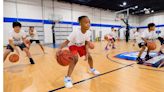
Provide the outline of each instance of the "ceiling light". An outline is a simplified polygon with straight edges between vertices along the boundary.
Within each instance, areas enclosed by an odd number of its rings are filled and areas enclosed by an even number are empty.
[[[123,2],[123,6],[126,6],[128,4],[125,2]]]
[[[154,11],[155,10],[151,10],[152,14]]]
[[[127,4],[128,3],[124,2],[118,6],[122,7],[125,7]]]
[[[146,9],[145,14],[150,14],[150,12],[151,11],[147,10]]]
[[[120,7],[122,7],[124,6],[120,4]]]
[[[142,10],[146,11],[148,9],[145,8]]]
[[[139,8],[137,7],[139,6],[135,6],[135,9]]]

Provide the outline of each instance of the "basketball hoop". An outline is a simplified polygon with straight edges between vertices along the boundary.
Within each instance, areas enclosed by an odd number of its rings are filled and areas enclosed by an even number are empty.
[[[115,21],[124,20],[125,19],[125,15],[122,13],[117,13],[116,16]]]
[[[54,14],[50,14],[49,18],[48,19],[49,21],[55,24],[60,23],[58,22],[62,21],[63,17],[60,15]]]

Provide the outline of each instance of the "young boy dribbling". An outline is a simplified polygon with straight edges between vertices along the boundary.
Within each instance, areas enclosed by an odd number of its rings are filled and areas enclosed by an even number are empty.
[[[18,48],[16,47],[18,47],[25,52],[28,57],[31,64],[35,64],[27,47],[28,47],[25,43],[26,36],[24,32],[22,31],[21,30],[21,23],[17,22],[13,22],[13,26],[12,24],[13,28],[13,30],[9,32],[9,44],[8,44],[4,53],[4,61],[5,61],[8,55],[15,50],[17,53],[18,55],[19,53]]]
[[[29,32],[27,36],[28,40],[29,38],[30,44],[34,42],[36,42],[36,44],[38,44],[41,48],[43,52],[44,53],[45,53],[44,49],[41,43],[40,44],[40,40],[39,40],[37,32],[34,28],[34,26],[30,26],[29,28]]]
[[[111,31],[110,33],[105,35],[104,38],[107,42],[107,45],[105,46],[105,50],[109,50],[108,47],[112,45],[112,49],[116,49],[115,44],[115,42],[118,37],[115,29],[114,29],[112,26]]]
[[[137,39],[137,42],[140,49],[141,47],[141,49],[138,55],[137,59],[138,63],[137,61],[138,64],[143,64],[144,63],[142,59],[141,60],[141,55],[142,55],[147,46],[147,43],[150,41],[156,41],[154,40],[158,37],[156,37],[155,28],[155,24],[153,23],[149,23],[148,26],[148,30],[146,31],[147,32],[141,35],[140,39]],[[149,54],[151,50],[148,48],[147,53],[145,57],[145,59],[146,61],[152,58]]]
[[[112,31],[108,34],[112,36],[112,42],[111,40],[112,45],[112,49],[116,49],[115,44],[116,39],[118,38],[117,33],[116,31],[118,31],[112,27],[111,30]]]
[[[88,50],[88,43],[90,40],[90,32],[88,31],[90,27],[90,21],[88,17],[86,16],[80,16],[78,19],[78,21],[80,25],[80,29],[78,30],[73,31],[69,36],[65,42],[61,44],[57,52],[57,55],[59,55],[59,54],[62,49],[63,48],[68,45],[69,47],[70,52],[74,55],[74,60],[70,62],[69,69],[68,67],[68,72],[66,76],[64,78],[65,87],[67,88],[71,88],[73,86],[72,82],[71,75],[77,62],[78,62],[78,53],[80,57],[85,56],[85,60],[88,60],[88,63],[90,67],[90,72],[96,75],[100,74],[99,73],[94,67],[93,69],[93,61],[91,56]]]

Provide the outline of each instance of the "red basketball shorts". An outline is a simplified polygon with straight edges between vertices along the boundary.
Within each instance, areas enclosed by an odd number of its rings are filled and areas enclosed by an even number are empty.
[[[73,46],[69,46],[69,49],[73,55],[75,55],[79,54],[80,58],[81,57],[85,55],[86,55],[86,50],[85,46],[81,46],[71,45]]]

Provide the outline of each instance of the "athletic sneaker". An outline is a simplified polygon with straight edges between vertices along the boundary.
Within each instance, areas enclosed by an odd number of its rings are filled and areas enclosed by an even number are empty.
[[[161,50],[160,52],[159,50],[158,55],[160,55],[164,54]]]
[[[105,50],[109,50],[107,46],[106,45]]]
[[[71,77],[64,77],[64,83],[66,88],[69,88],[73,87],[72,81]]]
[[[91,70],[90,68],[90,73],[93,73],[95,75],[99,75],[100,73],[100,72],[93,68]]]
[[[136,59],[138,61],[137,64],[143,64],[144,63],[142,59],[139,57]]]
[[[36,64],[32,61],[30,61],[31,64]]]
[[[112,49],[116,49],[115,45],[114,47],[113,45]]]
[[[29,58],[31,64],[35,64],[35,63],[32,58]]]
[[[148,55],[146,55],[145,58],[146,61],[152,58],[154,58]]]

